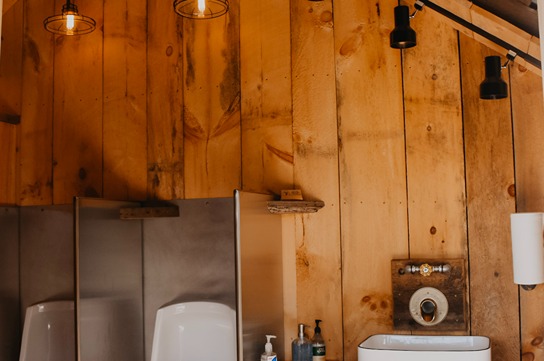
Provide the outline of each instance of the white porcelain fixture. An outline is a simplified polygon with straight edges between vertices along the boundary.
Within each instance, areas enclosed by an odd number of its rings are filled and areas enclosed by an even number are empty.
[[[28,307],[26,310],[19,361],[75,361],[74,305],[73,301],[53,301],[38,304]]]
[[[401,335],[373,335],[360,344],[358,348],[358,361],[491,361],[491,351],[489,338],[480,336],[423,336]]]
[[[190,302],[176,304],[162,308],[157,311],[152,349],[151,361],[215,361],[220,359],[226,361],[236,361],[236,312],[226,305],[210,302]]]

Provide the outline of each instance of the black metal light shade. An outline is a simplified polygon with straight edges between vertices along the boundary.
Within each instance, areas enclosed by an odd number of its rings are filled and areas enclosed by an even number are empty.
[[[221,16],[227,13],[229,9],[229,0],[174,0],[174,9],[177,14],[184,17],[192,19],[209,19]]]
[[[489,56],[485,58],[485,77],[484,81],[480,85],[480,99],[502,99],[508,97],[508,90],[507,83],[502,79],[501,74],[501,69],[502,69],[500,56]]]
[[[81,35],[91,33],[96,27],[96,23],[94,19],[79,14],[77,6],[69,0],[67,0],[66,4],[63,5],[61,14],[51,16],[45,19],[43,23],[46,30],[55,34],[64,35]]]
[[[395,27],[390,34],[390,45],[392,48],[401,49],[410,48],[416,46],[416,33],[410,26],[410,20],[409,7],[404,5],[399,6],[395,7],[394,12],[395,23]]]

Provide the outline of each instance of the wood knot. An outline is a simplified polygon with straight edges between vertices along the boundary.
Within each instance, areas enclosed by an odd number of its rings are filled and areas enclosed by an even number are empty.
[[[533,352],[525,352],[527,353],[523,353],[521,358],[522,360],[523,361],[534,361],[535,357]]]
[[[362,302],[367,303],[371,300],[371,297],[367,295],[368,296],[364,296],[362,299]]]
[[[509,186],[507,190],[509,195],[512,197],[515,197],[516,195],[516,188],[514,184],[513,184]]]
[[[534,346],[539,346],[544,341],[543,337],[539,336],[535,337],[531,342],[531,345]]]
[[[325,23],[328,23],[332,21],[333,17],[332,12],[328,10],[324,11],[323,11],[320,16],[320,20]]]
[[[168,57],[172,55],[173,53],[173,49],[172,45],[169,45],[166,49],[166,54]]]
[[[430,234],[435,235],[437,232],[437,230],[435,226],[432,226],[430,229]]]

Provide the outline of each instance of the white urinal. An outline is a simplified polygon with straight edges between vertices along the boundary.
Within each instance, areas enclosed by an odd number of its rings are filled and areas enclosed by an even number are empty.
[[[162,308],[157,311],[152,349],[151,361],[215,361],[220,359],[226,361],[236,361],[236,312],[226,305],[210,302],[189,302],[176,304]]]
[[[52,301],[34,305],[27,308],[25,318],[21,345],[21,349],[19,361],[75,361],[74,305],[73,301]]]

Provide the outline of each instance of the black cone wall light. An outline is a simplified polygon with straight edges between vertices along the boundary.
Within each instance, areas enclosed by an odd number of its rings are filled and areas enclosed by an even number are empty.
[[[390,48],[401,49],[410,48],[416,46],[416,33],[410,26],[410,19],[414,18],[417,12],[423,8],[424,3],[417,0],[414,6],[416,10],[410,15],[408,6],[404,5],[400,5],[394,8],[395,27],[390,34]]]
[[[508,87],[506,82],[502,78],[501,73],[502,69],[507,67],[508,63],[516,57],[516,53],[512,51],[508,51],[507,60],[505,64],[501,65],[501,56],[489,56],[485,58],[485,78],[480,85],[480,98],[486,100],[502,99],[508,97]]]

